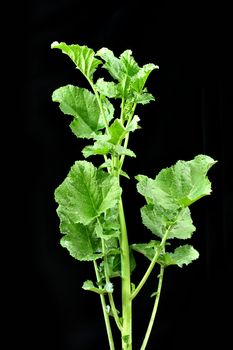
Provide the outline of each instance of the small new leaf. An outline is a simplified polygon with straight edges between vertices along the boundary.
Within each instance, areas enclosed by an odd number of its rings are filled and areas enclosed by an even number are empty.
[[[104,141],[97,141],[92,145],[88,145],[83,148],[82,152],[85,158],[86,158],[92,155],[106,155],[111,152],[112,148],[112,144],[108,142]]]
[[[95,287],[94,283],[90,280],[88,280],[84,282],[82,288],[85,290],[94,292],[98,294],[106,294],[106,290],[105,289],[101,289],[97,287]]]

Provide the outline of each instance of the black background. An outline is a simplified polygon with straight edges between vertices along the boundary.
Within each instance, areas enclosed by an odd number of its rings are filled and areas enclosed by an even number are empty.
[[[27,253],[24,284],[19,277],[18,287],[23,296],[19,300],[21,309],[16,327],[20,332],[22,347],[32,349],[81,350],[108,349],[102,313],[98,296],[82,290],[82,282],[94,276],[92,264],[75,261],[59,243],[60,238],[59,225],[54,198],[54,190],[64,179],[74,161],[82,158],[83,140],[76,139],[68,127],[70,119],[62,114],[57,105],[51,101],[51,94],[56,88],[70,83],[79,86],[86,83],[69,58],[57,50],[51,50],[50,46],[53,41],[64,41],[69,44],[87,45],[96,51],[104,46],[114,51],[116,57],[126,49],[131,49],[136,60],[141,65],[152,62],[159,65],[160,69],[151,73],[147,85],[148,89],[156,97],[156,101],[138,108],[142,129],[131,135],[130,146],[137,155],[137,159],[129,159],[126,168],[132,179],[123,181],[125,208],[131,243],[150,240],[153,236],[141,226],[139,211],[142,201],[135,189],[134,175],[141,173],[152,177],[156,175],[162,167],[170,166],[179,159],[190,160],[198,153],[205,153],[219,161],[209,172],[213,193],[192,206],[192,218],[197,229],[192,239],[192,244],[200,253],[200,258],[188,266],[169,268],[166,274],[157,317],[147,350],[175,348],[183,349],[217,345],[224,349],[231,340],[230,334],[232,298],[231,290],[232,270],[231,252],[232,232],[232,191],[231,152],[233,99],[232,78],[232,27],[230,9],[224,5],[187,2],[183,4],[154,1],[153,5],[147,1],[139,2],[97,2],[62,0],[32,0],[27,8],[25,35],[28,41],[25,70],[22,74],[23,86],[21,93],[24,107],[23,137],[21,141],[21,173],[23,180],[22,200],[27,217],[27,224],[22,226],[26,239]],[[154,282],[153,277],[134,303],[134,350],[139,349],[152,304],[150,297]],[[146,267],[146,261],[138,259],[138,274],[132,274],[136,282]]]

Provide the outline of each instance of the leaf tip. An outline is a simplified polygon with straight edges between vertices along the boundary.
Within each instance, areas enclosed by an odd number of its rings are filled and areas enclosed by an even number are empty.
[[[58,41],[54,41],[51,45],[52,50],[54,48],[58,48],[56,47],[60,44],[59,43]]]

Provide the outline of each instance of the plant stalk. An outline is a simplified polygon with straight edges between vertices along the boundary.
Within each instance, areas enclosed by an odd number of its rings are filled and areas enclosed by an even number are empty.
[[[121,198],[119,205],[119,216],[121,231],[120,245],[121,253],[121,268],[122,290],[122,317],[123,319],[121,336],[122,342],[122,350],[132,350],[132,306],[131,293],[130,270],[130,260],[128,238],[123,206],[122,200]]]
[[[160,270],[158,286],[156,295],[154,305],[150,319],[146,333],[141,347],[140,350],[145,350],[151,333],[155,318],[158,308],[159,300],[160,298],[162,285],[164,273],[164,268],[165,267],[161,266]]]

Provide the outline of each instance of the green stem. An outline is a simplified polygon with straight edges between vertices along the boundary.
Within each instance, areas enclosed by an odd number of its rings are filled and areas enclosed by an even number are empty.
[[[122,329],[122,325],[118,316],[117,309],[116,310],[114,299],[112,293],[108,293],[109,300],[111,308],[112,313],[115,320],[117,326],[121,333]]]
[[[121,104],[121,109],[120,118],[122,122],[123,125],[124,119],[123,121],[124,117],[124,111],[125,103],[125,99],[123,96]]]
[[[141,347],[140,350],[145,350],[151,333],[155,318],[158,308],[159,300],[160,298],[162,285],[164,273],[164,268],[165,267],[161,266],[160,270],[158,286],[156,295],[154,305],[150,319],[146,333]]]
[[[121,198],[119,205],[119,216],[121,231],[120,245],[121,251],[121,267],[122,289],[122,316],[123,320],[122,329],[122,350],[132,350],[132,308],[131,293],[130,270],[130,263],[129,248],[127,232],[125,219],[123,205]]]
[[[103,111],[103,106],[98,92],[95,87],[94,83],[88,78],[86,77],[95,95],[100,109],[101,115],[103,119],[107,134],[109,134],[109,127],[108,122],[105,116],[104,109]]]
[[[132,108],[132,112],[127,122],[126,129],[127,127],[130,123],[134,115],[134,114],[136,107],[137,104],[135,102]],[[127,133],[125,137],[124,143],[123,147],[126,148],[127,148],[129,139],[129,133]],[[119,171],[122,167],[124,162],[125,156],[126,155],[122,155],[120,159],[120,164]]]
[[[132,301],[133,300],[139,292],[146,282],[156,263],[158,259],[161,252],[165,245],[167,237],[171,227],[169,226],[164,235],[161,241],[159,246],[157,248],[155,255],[152,260],[146,272],[142,278],[140,282],[134,291],[131,296]]]
[[[131,296],[132,301],[133,300],[139,292],[146,282],[155,265],[160,254],[161,250],[158,248],[155,255],[150,264],[146,272],[138,285],[134,291]]]
[[[115,350],[115,347],[112,333],[110,321],[109,316],[107,312],[106,304],[104,295],[102,294],[100,294],[100,296],[102,308],[103,313],[104,317],[105,323],[108,339],[110,350]],[[97,281],[101,280],[100,279],[100,278],[96,261],[94,261],[95,274],[96,274]]]
[[[116,323],[120,331],[121,331],[121,325],[117,312],[114,301],[112,293],[108,293],[108,296],[111,308],[112,313],[114,317]],[[107,257],[105,253],[105,243],[103,238],[101,238],[102,244],[102,249],[104,256],[104,271],[106,283],[110,282],[110,279],[107,272],[107,263],[108,265]]]

